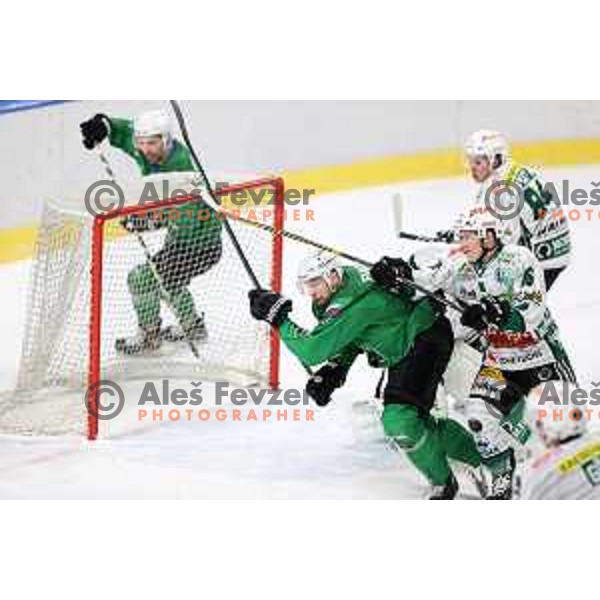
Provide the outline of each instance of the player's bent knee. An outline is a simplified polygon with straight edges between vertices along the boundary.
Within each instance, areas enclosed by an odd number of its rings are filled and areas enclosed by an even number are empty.
[[[417,447],[426,432],[426,424],[424,418],[415,406],[400,404],[389,404],[385,406],[382,418],[384,432],[386,436],[394,439],[399,446],[406,450],[412,450]]]

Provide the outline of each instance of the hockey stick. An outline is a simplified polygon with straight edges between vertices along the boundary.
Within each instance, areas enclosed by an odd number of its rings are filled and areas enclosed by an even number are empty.
[[[221,206],[199,158],[196,153],[188,132],[184,116],[178,101],[174,100],[169,100],[176,118],[184,141],[189,151],[193,161],[201,177],[203,185],[209,196],[213,205]],[[261,289],[262,287],[239,242],[229,222],[225,221],[224,225],[226,230],[248,276],[251,280],[253,285],[256,289]]]
[[[174,100],[169,100],[171,105],[184,141],[189,151],[193,161],[201,177],[203,185],[209,197],[201,199],[216,211],[222,211],[221,205],[203,166],[199,158],[191,141],[183,113],[178,101]],[[226,231],[243,266],[255,289],[263,289],[235,234],[228,220],[225,219],[224,224]],[[311,368],[303,364],[306,373],[311,376],[314,375]],[[273,228],[273,231],[280,231],[280,230]]]
[[[397,234],[398,238],[403,239],[428,243],[444,243],[449,244],[449,241],[439,236],[432,237],[400,231]]]
[[[398,238],[427,243],[450,243],[449,240],[439,235],[431,236],[416,234],[404,231],[403,221],[404,205],[403,197],[400,193],[393,195],[392,204],[395,229]]]
[[[242,222],[271,233],[285,237],[292,240],[336,255],[344,259],[355,263],[367,268],[371,268],[374,264],[361,258],[330,246],[321,243],[296,233],[283,229],[279,229],[267,224],[242,217],[236,214],[232,214],[220,207],[219,211],[234,220]],[[458,300],[454,301],[439,296],[430,290],[411,280],[404,279],[400,282],[409,286],[428,297],[432,300],[445,305],[462,313],[467,305]]]
[[[150,251],[140,231],[134,231],[135,236],[144,253],[153,275],[158,283],[161,293],[166,299],[169,304],[183,331],[190,349],[196,359],[201,359],[197,347],[187,332],[177,311],[171,299],[170,293],[166,289],[163,284],[162,279],[157,269]],[[102,150],[99,149],[98,156],[104,167],[106,174],[113,183],[116,184],[116,179],[114,171],[108,159]]]

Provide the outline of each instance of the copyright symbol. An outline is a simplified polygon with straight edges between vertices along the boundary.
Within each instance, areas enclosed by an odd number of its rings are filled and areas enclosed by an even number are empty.
[[[87,388],[85,396],[85,405],[89,414],[100,420],[106,421],[116,418],[124,408],[125,398],[123,391],[116,383],[110,380],[101,380],[92,384]],[[110,396],[110,400],[104,398],[105,395]]]
[[[86,191],[84,200],[87,211],[94,217],[104,214],[110,211],[117,210],[123,208],[125,201],[124,193],[122,189],[117,183],[110,180],[100,180],[93,183]]]
[[[514,182],[506,180],[499,180],[490,185],[486,191],[485,196],[485,205],[487,209],[493,216],[502,221],[510,220],[519,215],[523,209],[525,202],[523,190],[519,185]]]
[[[520,402],[524,402],[524,395],[522,389],[514,383],[504,380],[491,386],[490,394],[485,403],[485,408],[492,417],[498,420],[502,419],[512,410],[514,406]]]

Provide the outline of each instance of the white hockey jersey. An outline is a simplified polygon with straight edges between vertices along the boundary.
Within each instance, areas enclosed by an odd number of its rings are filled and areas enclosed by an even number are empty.
[[[495,183],[502,181],[516,184],[523,192],[524,204],[519,214],[510,219],[503,221],[504,229],[504,243],[520,245],[530,249],[541,265],[543,270],[562,268],[569,264],[571,255],[571,240],[568,220],[557,205],[550,190],[546,188],[539,172],[511,161],[493,174],[492,178],[481,184],[476,196],[475,207],[485,207],[486,196]],[[507,203],[503,206],[510,206],[506,199],[506,194],[490,194],[490,202]],[[506,210],[499,208],[499,214],[506,214]]]
[[[568,359],[560,341],[558,328],[546,304],[544,276],[539,263],[528,249],[522,246],[506,245],[499,248],[491,258],[472,264],[460,253],[427,265],[426,269],[414,270],[415,281],[432,290],[442,290],[450,295],[469,304],[476,303],[487,297],[496,297],[507,301],[511,308],[509,317],[501,327],[491,326],[485,333],[489,345],[484,360],[484,365],[510,371],[518,371],[557,363],[560,372],[561,364],[566,369],[570,368]]]
[[[570,442],[549,450],[527,462],[523,467],[519,477],[519,498],[524,499],[546,499],[550,500],[571,499],[600,499],[600,434],[592,434],[588,433]]]

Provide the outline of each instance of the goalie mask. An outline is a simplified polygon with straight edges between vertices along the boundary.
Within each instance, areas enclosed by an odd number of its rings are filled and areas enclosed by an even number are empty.
[[[329,296],[336,290],[343,277],[343,272],[336,256],[330,253],[321,251],[317,253],[310,255],[301,262],[298,269],[297,282],[298,288],[301,293],[315,298],[316,293],[319,297],[328,291]]]

